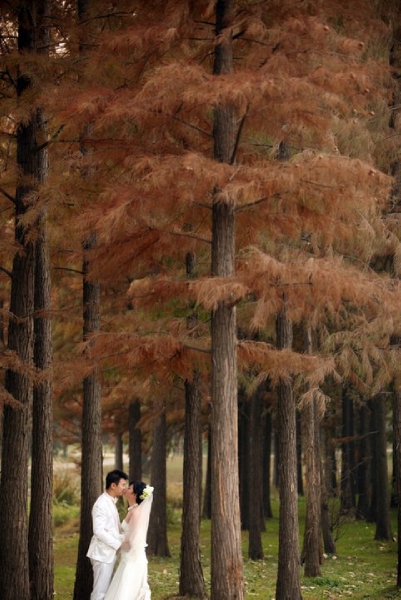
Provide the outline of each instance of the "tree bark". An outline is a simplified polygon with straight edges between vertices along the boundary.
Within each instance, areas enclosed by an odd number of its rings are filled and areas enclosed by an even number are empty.
[[[29,521],[29,558],[31,590],[31,600],[52,600],[54,596],[53,581],[53,414],[53,390],[51,370],[52,364],[52,333],[50,313],[51,299],[50,263],[45,215],[39,224],[39,235],[36,244],[36,264],[35,281],[34,362],[41,376],[40,382],[35,385],[33,397],[33,426],[31,480],[31,505]]]
[[[321,484],[320,477],[321,473],[320,462],[320,427],[317,400],[314,398],[304,406],[302,413],[303,437],[305,441],[304,453],[305,461],[306,515],[301,563],[305,564],[304,573],[306,577],[316,577],[321,575],[321,564],[323,556],[321,538]],[[305,337],[305,349],[308,354],[313,354],[312,330],[307,326],[304,333]]]
[[[28,121],[20,122],[16,133],[17,154],[17,167],[20,178],[17,184],[15,202],[15,238],[18,249],[14,257],[12,269],[10,308],[10,318],[8,328],[8,349],[15,354],[24,369],[7,369],[5,377],[5,389],[16,401],[5,406],[3,418],[2,461],[0,488],[0,587],[2,600],[28,600],[30,596],[29,565],[33,568],[34,586],[41,585],[40,579],[45,576],[44,587],[49,587],[48,576],[37,562],[30,565],[28,550],[28,470],[31,435],[32,384],[29,372],[33,366],[33,334],[35,255],[35,244],[32,226],[23,224],[23,218],[36,199],[37,189],[44,177],[44,153],[37,149],[42,145],[43,121],[41,110],[31,110]],[[38,48],[38,34],[41,30],[38,21],[41,5],[32,0],[28,0],[18,4],[18,51],[23,54],[36,53]],[[26,74],[20,73],[16,83],[17,96],[21,100],[25,92],[31,87],[32,81]],[[51,551],[46,540],[51,532],[45,530],[49,522],[46,518],[40,536],[44,553],[49,557]],[[48,510],[48,487],[46,491],[44,513]],[[13,502],[9,496],[9,489],[13,489]]]
[[[279,497],[280,501],[279,516],[279,538],[278,569],[276,587],[276,600],[298,600],[302,599],[300,581],[299,530],[298,515],[296,443],[296,411],[291,382],[281,379],[278,385],[278,447]],[[277,317],[277,345],[279,349],[292,347],[292,323],[287,317],[284,305]]]
[[[211,421],[212,451],[211,469],[212,473],[211,574],[211,600],[242,600],[244,596],[243,563],[241,544],[241,529],[239,503],[237,373],[236,328],[236,309],[227,298],[226,302],[221,301],[211,315],[212,361],[212,381],[211,385],[212,407]],[[212,226],[212,276],[229,277],[234,274],[235,230],[234,203],[222,200],[219,196],[219,190],[215,190],[213,201]],[[233,72],[232,27],[233,2],[229,0],[216,0],[216,41],[214,67],[214,75],[223,75]],[[227,104],[215,107],[213,134],[214,140],[214,158],[220,162],[233,163],[235,147],[235,108]]]
[[[148,535],[148,544],[147,551],[149,555],[164,557],[169,557],[170,553],[168,545],[167,533],[166,494],[167,479],[166,472],[166,448],[167,430],[165,409],[163,408],[154,429],[153,440],[151,478],[152,485],[156,488],[152,508],[152,513],[149,526]]]
[[[86,377],[83,382],[82,439],[81,494],[80,532],[75,584],[74,589],[74,600],[88,600],[92,591],[93,581],[93,572],[91,564],[86,555],[93,532],[91,513],[93,505],[102,490],[103,468],[102,457],[101,402],[101,393],[100,374],[98,365],[94,363],[92,373]],[[92,335],[99,330],[100,320],[100,286],[88,280],[87,276],[90,262],[87,254],[96,244],[96,239],[93,234],[84,244],[83,285],[83,315],[84,319],[83,340],[89,342],[87,357],[90,350],[90,340]]]
[[[180,596],[189,596],[199,598],[207,597],[201,561],[200,540],[201,498],[202,473],[201,434],[201,398],[199,390],[199,373],[195,373],[193,381],[185,381],[185,423],[183,477],[183,505],[180,562],[180,573],[179,592]]]

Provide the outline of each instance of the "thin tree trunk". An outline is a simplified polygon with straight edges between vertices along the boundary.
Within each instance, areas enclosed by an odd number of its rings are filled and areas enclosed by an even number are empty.
[[[264,558],[262,539],[262,532],[264,528],[263,509],[263,500],[262,496],[263,490],[263,418],[262,414],[263,404],[263,398],[260,388],[254,392],[249,400],[250,409],[249,414],[248,441],[248,468],[249,476],[247,490],[248,494],[249,516],[249,542],[248,555],[251,560],[260,560]]]
[[[369,434],[369,427],[370,421],[369,410],[365,403],[360,407],[359,414],[359,446],[360,450],[359,454],[358,477],[358,490],[357,519],[367,519],[369,514],[371,491],[371,437]]]
[[[239,497],[240,505],[241,527],[243,531],[249,530],[249,511],[250,513],[249,496],[250,475],[249,471],[250,457],[249,422],[250,414],[249,408],[250,404],[241,386],[238,391],[239,402],[238,403],[239,410],[238,415],[238,449],[239,471]]]
[[[220,302],[211,317],[212,357],[212,381],[211,385],[212,405],[211,425],[212,441],[212,511],[211,534],[211,600],[244,600],[243,566],[239,502],[237,373],[236,327],[236,308],[231,304]],[[235,236],[234,203],[222,201],[215,189],[212,219],[212,276],[229,277],[234,274]],[[223,75],[233,72],[233,59],[231,22],[234,2],[230,0],[216,0],[216,39],[214,69],[214,75]],[[217,161],[230,163],[234,160],[235,140],[235,109],[229,105],[215,107],[213,135],[214,139],[214,156]]]
[[[298,600],[302,599],[300,581],[299,535],[296,458],[296,411],[291,382],[281,379],[278,385],[278,446],[279,452],[278,461],[280,506],[279,511],[279,539],[278,568],[276,588],[276,600]],[[287,318],[285,305],[277,317],[277,344],[279,349],[292,347],[292,322]]]
[[[115,457],[115,468],[121,470],[122,472],[124,468],[123,453],[123,439],[121,431],[117,431],[115,435],[114,451]]]
[[[209,423],[208,429],[207,442],[207,458],[206,467],[205,486],[203,500],[203,506],[202,517],[205,519],[211,519],[211,428]]]
[[[355,499],[354,464],[354,406],[350,391],[349,385],[345,384],[343,388],[342,401],[342,410],[343,414],[342,419],[343,427],[342,438],[343,436],[342,451],[341,474],[341,512],[344,514],[354,514],[356,504]]]
[[[321,515],[320,446],[319,417],[317,400],[314,396],[311,401],[305,404],[302,413],[303,436],[305,441],[304,453],[305,459],[306,514],[302,555],[301,562],[305,565],[304,574],[308,577],[316,577],[321,575],[322,550],[321,535]],[[312,333],[311,328],[305,327],[305,344],[307,353],[311,354],[313,350]]]
[[[151,481],[155,489],[155,493],[152,508],[152,513],[149,526],[148,535],[148,544],[147,551],[149,555],[164,557],[169,557],[170,553],[168,545],[167,532],[166,493],[167,480],[166,469],[166,449],[167,429],[165,408],[163,409],[154,428],[152,456]]]
[[[200,492],[202,479],[201,430],[201,398],[199,390],[200,374],[195,372],[193,382],[185,381],[185,425],[184,448],[183,479],[183,505],[180,562],[180,573],[179,592],[180,596],[189,596],[199,598],[207,597],[201,561],[200,542],[201,496]]]
[[[395,441],[395,449],[397,456],[396,488],[398,500],[397,515],[397,526],[398,536],[397,545],[398,549],[397,556],[397,587],[401,588],[401,507],[401,503],[399,499],[401,498],[401,392],[397,385],[394,391],[393,402],[393,425]]]
[[[376,415],[376,423],[378,426],[378,432],[375,437],[377,449],[377,459],[376,486],[377,512],[375,540],[392,540],[392,535],[389,505],[390,503],[389,498],[387,452],[386,425],[386,402],[384,394],[380,394],[374,398],[373,404]]]
[[[303,470],[302,466],[303,461],[302,440],[303,436],[302,431],[302,420],[300,412],[296,410],[296,420],[297,442],[297,470],[298,492],[299,497],[304,495],[303,476]]]
[[[130,403],[129,408],[129,477],[130,481],[142,481],[142,434],[140,429],[138,426],[141,416],[141,408],[140,401],[137,399]]]
[[[35,301],[35,313],[34,330],[35,334],[34,357],[35,365],[41,375],[40,383],[35,384],[33,398],[33,427],[31,481],[31,505],[29,521],[29,556],[31,591],[31,600],[52,600],[54,596],[53,581],[53,517],[52,512],[53,500],[53,391],[51,371],[52,361],[52,335],[50,315],[51,299],[50,266],[46,225],[45,222],[39,224],[39,235],[36,246]]]

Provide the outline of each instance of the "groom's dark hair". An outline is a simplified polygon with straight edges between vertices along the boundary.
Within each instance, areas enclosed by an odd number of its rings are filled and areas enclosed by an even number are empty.
[[[128,475],[124,472],[120,470],[116,469],[107,474],[106,477],[106,489],[109,489],[113,483],[118,484],[121,479],[129,480],[128,479]]]

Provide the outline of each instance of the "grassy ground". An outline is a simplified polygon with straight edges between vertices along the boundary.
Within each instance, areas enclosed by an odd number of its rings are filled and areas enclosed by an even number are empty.
[[[304,600],[330,600],[351,597],[355,600],[380,600],[401,598],[401,591],[396,590],[397,542],[374,542],[375,526],[364,522],[350,522],[341,524],[338,531],[337,554],[336,558],[326,558],[323,564],[321,577],[312,579],[302,578],[302,592]],[[278,508],[276,499],[273,503],[274,518],[268,521],[263,538],[265,557],[263,561],[251,561],[247,560],[248,538],[247,532],[243,532],[244,569],[247,599],[274,600],[277,571],[278,523]],[[180,513],[178,508],[169,508],[169,521],[168,538],[171,557],[167,559],[149,557],[149,581],[152,591],[152,600],[165,600],[176,597],[178,592],[180,539]],[[73,520],[56,528],[54,544],[55,550],[55,600],[71,600],[74,580],[78,538]],[[210,522],[204,520],[201,525],[201,547],[204,576],[210,590]],[[179,459],[169,459],[169,481],[168,496],[171,507],[180,493],[180,482],[181,464]],[[300,500],[300,520],[302,529],[304,502]],[[395,515],[393,515],[395,532]]]

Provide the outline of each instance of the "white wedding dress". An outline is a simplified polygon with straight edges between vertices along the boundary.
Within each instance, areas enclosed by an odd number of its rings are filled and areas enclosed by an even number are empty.
[[[149,522],[149,518],[153,499],[153,493],[138,505],[132,508],[133,513],[128,524],[123,520],[122,526],[125,533],[125,540],[130,543],[131,549],[127,552],[121,551],[121,555],[120,562],[111,582],[104,600],[151,600],[151,592],[148,582],[148,561],[146,555],[146,539]]]

